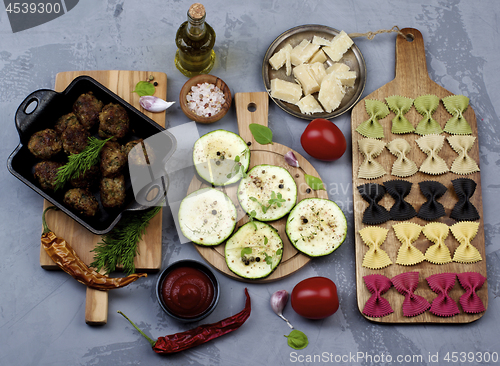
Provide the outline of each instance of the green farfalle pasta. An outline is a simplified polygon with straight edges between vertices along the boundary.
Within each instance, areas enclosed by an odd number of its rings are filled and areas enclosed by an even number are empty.
[[[414,132],[421,135],[435,134],[439,134],[443,132],[443,131],[440,125],[432,116],[438,107],[439,105],[439,99],[436,95],[432,95],[424,95],[417,97],[414,101],[414,105],[416,110],[424,117],[418,124]]]
[[[445,109],[453,116],[445,124],[444,131],[450,134],[463,135],[468,135],[473,133],[471,127],[464,117],[463,114],[467,108],[469,104],[469,98],[463,95],[452,95],[442,99]]]
[[[411,98],[396,95],[385,98],[385,99],[390,110],[397,115],[392,119],[392,123],[391,132],[394,134],[401,134],[410,133],[415,131],[415,129],[411,122],[404,116],[410,109],[413,104],[414,100]]]
[[[383,128],[379,121],[381,119],[385,118],[389,114],[389,110],[386,104],[382,102],[377,100],[367,99],[365,102],[365,107],[368,114],[370,118],[366,121],[359,125],[356,131],[362,135],[368,138],[375,138],[379,139],[384,137],[384,133]]]

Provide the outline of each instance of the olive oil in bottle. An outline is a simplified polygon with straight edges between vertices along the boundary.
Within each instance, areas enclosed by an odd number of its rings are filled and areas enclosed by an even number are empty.
[[[187,14],[188,20],[181,24],[176,34],[176,44],[178,48],[175,57],[175,66],[186,76],[191,77],[196,75],[209,73],[213,67],[215,62],[215,53],[213,49],[216,36],[213,29],[205,20],[206,13],[203,5],[199,3],[194,3],[189,9]]]

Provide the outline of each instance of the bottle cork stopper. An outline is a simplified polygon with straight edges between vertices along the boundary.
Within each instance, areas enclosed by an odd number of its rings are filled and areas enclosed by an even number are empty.
[[[189,15],[194,19],[200,19],[204,17],[205,15],[205,10],[204,5],[203,5],[199,3],[195,3],[191,5],[189,9]]]

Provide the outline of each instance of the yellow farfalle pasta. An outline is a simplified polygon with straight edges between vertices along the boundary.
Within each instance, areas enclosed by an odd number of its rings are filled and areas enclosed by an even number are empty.
[[[392,226],[398,239],[402,244],[399,249],[396,261],[397,264],[404,265],[414,265],[422,262],[425,258],[422,252],[411,244],[416,241],[421,233],[422,227],[415,223],[400,223]]]
[[[448,248],[445,244],[445,240],[449,233],[449,228],[446,224],[437,222],[433,222],[424,226],[422,230],[423,233],[429,241],[433,242],[434,244],[428,248],[425,254],[425,259],[430,262],[436,264],[443,264],[452,262],[451,254]]]
[[[453,261],[461,263],[474,263],[482,260],[482,257],[477,248],[472,245],[471,242],[477,234],[479,226],[479,222],[474,222],[462,221],[464,222],[459,222],[451,226],[450,229],[453,235],[460,244],[458,248],[456,249],[453,257]]]
[[[358,172],[358,178],[371,179],[375,179],[380,177],[386,174],[386,172],[382,165],[374,160],[384,149],[385,143],[380,140],[373,138],[365,138],[358,141],[358,149],[365,157],[364,161],[360,164]]]
[[[416,141],[418,145],[423,152],[428,155],[420,167],[420,171],[424,172],[424,173],[433,175],[437,175],[445,173],[449,171],[448,167],[446,163],[438,154],[441,150],[443,146],[445,137],[441,135],[435,134],[430,134],[417,139]]]
[[[388,255],[384,250],[380,249],[380,247],[386,239],[388,230],[384,228],[375,226],[369,226],[358,231],[363,241],[369,248],[363,259],[362,266],[367,268],[374,269],[381,269],[386,267],[392,264],[392,262]]]
[[[406,156],[411,150],[411,146],[406,140],[401,138],[397,138],[389,142],[386,146],[391,153],[397,157],[396,161],[393,164],[391,172],[392,175],[400,177],[406,177],[410,176],[414,174],[419,170],[416,164]]]
[[[466,135],[455,135],[448,137],[448,141],[453,150],[459,155],[453,162],[450,169],[454,173],[464,175],[470,174],[476,172],[480,170],[477,164],[468,154],[472,147],[476,139],[474,136]]]

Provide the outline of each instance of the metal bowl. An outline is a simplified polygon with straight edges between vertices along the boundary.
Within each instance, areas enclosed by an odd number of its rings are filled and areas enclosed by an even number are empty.
[[[339,107],[330,113],[325,112],[321,113],[316,113],[309,115],[301,113],[300,108],[296,105],[279,100],[271,97],[270,90],[270,80],[276,78],[291,82],[295,82],[293,75],[286,76],[285,67],[275,70],[269,65],[269,60],[275,53],[288,44],[294,47],[304,39],[312,40],[315,35],[329,40],[341,32],[336,29],[320,25],[302,25],[286,31],[276,38],[269,47],[264,57],[262,68],[263,79],[266,90],[272,99],[281,109],[294,116],[302,119],[311,120],[318,118],[331,119],[340,115],[350,110],[357,102],[360,98],[364,90],[366,82],[366,67],[364,59],[358,47],[354,43],[339,62],[347,64],[352,71],[356,71],[357,77],[354,86],[347,88],[346,93]],[[329,66],[334,63],[329,59],[326,62]],[[316,92],[313,96],[317,96]]]

